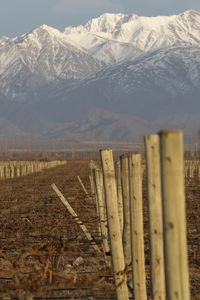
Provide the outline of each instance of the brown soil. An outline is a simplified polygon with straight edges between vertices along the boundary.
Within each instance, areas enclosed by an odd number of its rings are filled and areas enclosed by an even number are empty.
[[[70,161],[65,165],[21,178],[1,181],[0,196],[0,207],[1,211],[0,226],[0,299],[31,299],[32,295],[36,299],[115,299],[115,295],[112,272],[106,267],[103,255],[97,254],[80,229],[52,189],[50,184],[55,183],[93,235],[100,248],[101,244],[98,233],[98,220],[96,216],[95,201],[91,195],[86,196],[77,179],[78,174],[84,183],[88,191],[90,191],[88,175],[90,171],[88,165],[88,161]],[[196,180],[189,180],[186,185],[189,263],[192,299],[200,299],[200,182]],[[150,292],[149,269],[148,216],[147,218],[146,195],[144,199],[145,206],[144,210],[145,218],[145,251],[146,255],[148,292]]]

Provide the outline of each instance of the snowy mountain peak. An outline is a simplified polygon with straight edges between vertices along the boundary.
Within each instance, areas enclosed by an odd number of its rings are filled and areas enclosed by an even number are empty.
[[[27,47],[36,47],[39,49],[45,48],[47,47],[57,49],[60,47],[68,47],[72,49],[70,50],[83,52],[86,50],[74,41],[72,40],[62,32],[57,29],[56,29],[45,24],[44,24],[40,26],[32,30],[32,31],[15,38],[11,39],[10,38],[10,42],[15,44],[19,46],[19,47],[23,47],[27,49]],[[1,44],[1,38],[0,40],[0,46]]]
[[[96,18],[93,18],[83,25],[75,27],[70,26],[65,28],[64,33],[77,32],[83,31],[92,32],[109,32],[111,33],[121,28],[121,26],[134,23],[135,26],[141,25],[150,26],[154,27],[159,25],[157,24],[161,22],[160,25],[167,24],[173,21],[182,19],[183,21],[187,18],[191,19],[192,18],[200,18],[200,12],[193,10],[188,10],[184,12],[177,15],[161,16],[150,17],[144,16],[139,16],[136,14],[129,14],[117,13],[119,14],[111,13],[105,13]]]
[[[112,32],[117,29],[115,28],[125,22],[126,22],[129,17],[129,15],[124,14],[120,13],[120,14],[109,13],[105,13],[96,18],[94,18],[88,21],[86,24],[75,27],[69,26],[71,27],[66,27],[64,31],[65,34],[73,33],[77,32],[81,33],[82,31],[91,32]]]
[[[46,32],[52,35],[57,36],[62,36],[63,34],[63,33],[59,31],[59,30],[49,26],[45,24],[44,24],[39,27],[33,30],[32,32],[36,32],[38,33],[44,31],[42,32]]]
[[[129,16],[125,14],[118,14],[110,13],[106,13],[97,18],[93,19],[84,25],[86,26],[84,26],[87,31],[98,32],[108,32],[112,33],[113,32],[117,29],[120,29],[121,25],[126,22],[128,21]]]
[[[147,135],[149,128],[149,121],[153,120],[158,125],[162,119],[162,127],[166,127],[165,120],[163,125],[163,116],[168,119],[171,114],[179,114],[182,126],[190,109],[192,114],[200,111],[199,99],[200,93],[200,12],[189,10],[177,15],[150,17],[140,16],[133,14],[119,14],[107,13],[95,18],[80,26],[67,28],[62,32],[47,25],[42,25],[28,33],[15,38],[0,37],[0,126],[0,137],[7,135],[5,128],[7,122],[2,122],[2,116],[10,122],[12,131],[13,123],[20,134],[33,132],[41,139],[47,140],[48,138],[63,137],[66,131],[69,140],[77,140],[82,136],[83,140],[87,141],[87,131],[90,138],[95,138],[94,133],[113,141],[117,136],[120,141],[126,136],[133,133],[133,126],[138,134],[143,126]],[[68,123],[81,118],[93,106],[104,110],[93,113],[83,122]],[[126,115],[119,123],[120,116],[111,114],[112,111],[134,116],[134,125]],[[198,116],[195,127],[199,131],[199,114]],[[181,111],[187,115],[182,118]],[[148,121],[141,122],[140,117]],[[109,115],[103,111],[109,111]],[[152,132],[159,130],[154,128]]]
[[[58,30],[46,25],[43,25],[30,32],[9,40],[7,43],[5,38],[0,41],[0,89],[3,93],[5,95],[11,98],[22,99],[26,93],[32,90],[55,80],[67,80],[71,81],[80,79],[104,66],[104,64],[91,56],[79,45],[72,41],[63,33]]]
[[[18,37],[13,38],[12,41],[13,42],[16,44],[20,43],[35,42],[38,44],[41,39],[43,39],[43,37],[50,38],[59,38],[63,37],[63,39],[66,39],[66,37],[64,37],[63,33],[56,29],[52,27],[48,26],[44,24],[45,25],[41,25],[41,26],[34,29],[32,31],[22,35]]]
[[[185,15],[192,16],[190,15],[196,16],[196,15],[200,16],[200,12],[196,10],[190,9],[191,10],[186,10],[186,11],[180,14],[181,15]]]
[[[85,40],[89,39],[89,43],[86,42],[88,48],[92,46],[91,41],[94,45],[94,42],[90,36],[96,37],[96,39],[113,40],[123,43],[129,43],[137,49],[144,51],[152,50],[163,47],[179,43],[186,43],[195,45],[199,45],[200,39],[200,13],[193,10],[189,10],[177,15],[163,16],[149,17],[139,16],[135,14],[104,14],[97,18],[88,21],[85,25],[81,25],[77,27],[69,27],[65,29],[64,33],[78,43],[83,43],[83,35]],[[101,42],[100,40],[95,42],[95,46]]]

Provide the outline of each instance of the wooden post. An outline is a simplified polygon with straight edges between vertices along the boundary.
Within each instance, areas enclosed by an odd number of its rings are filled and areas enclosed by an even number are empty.
[[[82,188],[86,195],[88,195],[88,193],[80,177],[78,175],[77,177],[79,182]]]
[[[20,177],[20,165],[16,165],[18,166],[15,168],[17,168],[16,175],[18,177]]]
[[[103,193],[101,179],[102,173],[101,175],[101,170],[100,170],[96,168],[95,171],[95,182],[96,192],[98,200],[99,210],[100,224],[102,241],[103,245],[103,248],[105,256],[106,258],[106,254],[108,254],[110,250],[108,242],[108,236],[107,221],[107,217],[105,203],[103,196]],[[106,259],[106,263],[109,264],[108,256]]]
[[[160,163],[159,136],[157,135],[149,135],[145,137],[146,156],[147,174],[147,182],[148,196],[149,218],[150,228],[149,232],[150,236],[150,243],[151,265],[151,273],[152,295],[152,300],[165,300],[165,289],[164,266],[164,260],[163,237],[163,227],[162,208],[161,185]]]
[[[189,177],[188,176],[188,162],[189,161],[185,160],[185,166],[184,164],[185,174],[185,178]]]
[[[118,209],[120,224],[120,226],[122,234],[123,234],[123,205],[122,190],[121,173],[120,161],[117,161],[115,165],[116,173],[117,192],[118,202]]]
[[[11,178],[14,178],[15,176],[15,169],[14,165],[10,165],[10,174]]]
[[[160,131],[161,161],[162,189],[163,203],[164,225],[165,262],[166,282],[166,287],[167,299],[172,300],[190,300],[189,285],[189,278],[188,269],[187,250],[186,227],[185,205],[184,182],[184,171],[183,148],[183,135],[181,131],[166,131]]]
[[[95,194],[94,183],[91,175],[89,175],[90,187],[92,196],[96,195]]]
[[[112,259],[113,270],[115,275],[115,281],[117,297],[118,300],[128,300],[129,298],[128,290],[127,285],[125,265],[123,252],[122,239],[120,227],[120,223],[118,214],[117,199],[117,193],[115,177],[115,172],[113,158],[112,150],[108,149],[100,150],[101,159],[103,172],[105,191],[108,219],[109,231],[111,247]]]
[[[123,210],[124,220],[123,239],[123,245],[125,261],[126,265],[130,265],[131,263],[131,238],[130,219],[130,208],[129,189],[129,172],[128,159],[128,155],[123,155],[120,157],[121,169],[122,191],[123,201]]]
[[[26,176],[26,165],[22,165],[22,176]]]
[[[11,176],[11,170],[8,164],[6,167],[6,179],[10,178]]]
[[[73,209],[69,203],[62,194],[56,186],[55,184],[52,184],[52,188],[60,199],[64,205],[67,209],[69,213],[73,216],[76,223],[80,226],[81,230],[82,230],[89,241],[94,242],[94,240],[90,233],[86,227],[82,222],[81,220]],[[98,253],[102,253],[98,246],[96,244],[92,244],[92,246]]]
[[[129,156],[130,179],[130,194],[131,228],[131,236],[132,264],[133,284],[133,288],[135,300],[147,300],[145,268],[144,247],[143,219],[142,188],[142,177],[141,158],[141,154],[133,154]]]
[[[96,190],[95,174],[95,168],[97,167],[93,167],[91,170],[91,177],[94,190],[94,196],[96,209],[96,213],[98,218],[98,231],[99,235],[101,233],[100,218],[99,206],[97,193]]]
[[[4,166],[2,164],[0,167],[0,179],[4,179]]]

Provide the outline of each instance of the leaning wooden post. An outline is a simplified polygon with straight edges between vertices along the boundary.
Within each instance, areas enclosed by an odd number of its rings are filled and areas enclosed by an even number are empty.
[[[77,178],[82,188],[86,195],[88,195],[88,193],[80,177],[81,176],[77,176]]]
[[[160,131],[161,161],[161,171],[163,204],[164,226],[165,261],[166,287],[167,299],[172,300],[190,300],[188,267],[187,252],[186,225],[185,206],[184,181],[184,169],[183,146],[183,135],[181,131],[166,131]]]
[[[147,300],[146,283],[145,269],[144,246],[143,220],[143,210],[142,187],[142,179],[141,154],[133,154],[129,156],[130,183],[130,200],[131,222],[131,239],[132,261],[133,287],[134,295],[136,300]]]
[[[163,227],[162,208],[161,185],[160,163],[159,136],[157,135],[149,135],[145,137],[146,156],[147,174],[147,182],[148,196],[149,218],[150,228],[149,232],[150,236],[150,244],[151,264],[151,268],[152,300],[165,300],[165,289],[164,266],[164,260],[163,237]]]
[[[108,221],[110,240],[112,257],[112,261],[113,269],[115,276],[115,281],[117,297],[118,300],[128,300],[129,298],[128,290],[127,285],[125,265],[123,252],[121,231],[120,228],[120,223],[118,214],[117,199],[117,193],[115,177],[115,173],[112,150],[108,149],[100,150],[101,159],[104,179],[105,193],[106,203],[107,207]]]
[[[130,219],[130,209],[129,190],[129,172],[128,159],[128,155],[123,155],[120,157],[121,171],[122,188],[123,206],[124,225],[123,230],[123,245],[125,261],[126,265],[130,265],[131,263],[131,238]]]
[[[84,233],[87,238],[90,242],[94,242],[94,244],[92,244],[93,249],[99,253],[102,253],[98,246],[96,245],[94,240],[92,236],[86,227],[76,213],[67,200],[60,191],[55,184],[52,184],[51,186],[54,191],[60,199],[61,201],[67,209],[70,214],[74,217],[75,222],[79,225],[81,229]]]

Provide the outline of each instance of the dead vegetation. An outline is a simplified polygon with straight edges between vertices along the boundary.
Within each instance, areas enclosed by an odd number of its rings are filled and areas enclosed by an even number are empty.
[[[0,192],[0,207],[1,211],[0,226],[0,299],[115,299],[115,295],[112,272],[106,267],[103,256],[95,252],[91,245],[87,240],[72,216],[70,216],[52,189],[50,184],[55,183],[65,196],[92,234],[97,243],[101,248],[101,242],[98,231],[98,221],[95,208],[95,202],[91,195],[86,196],[77,179],[78,174],[81,178],[88,191],[90,191],[89,180],[89,169],[87,160],[82,161],[72,161],[63,166],[15,179],[2,180]],[[192,300],[200,299],[200,183],[199,179],[189,179],[186,183],[187,217],[188,227],[188,244]],[[146,191],[144,190],[145,251],[146,256],[148,289],[150,290],[149,270],[148,221],[146,199]]]

